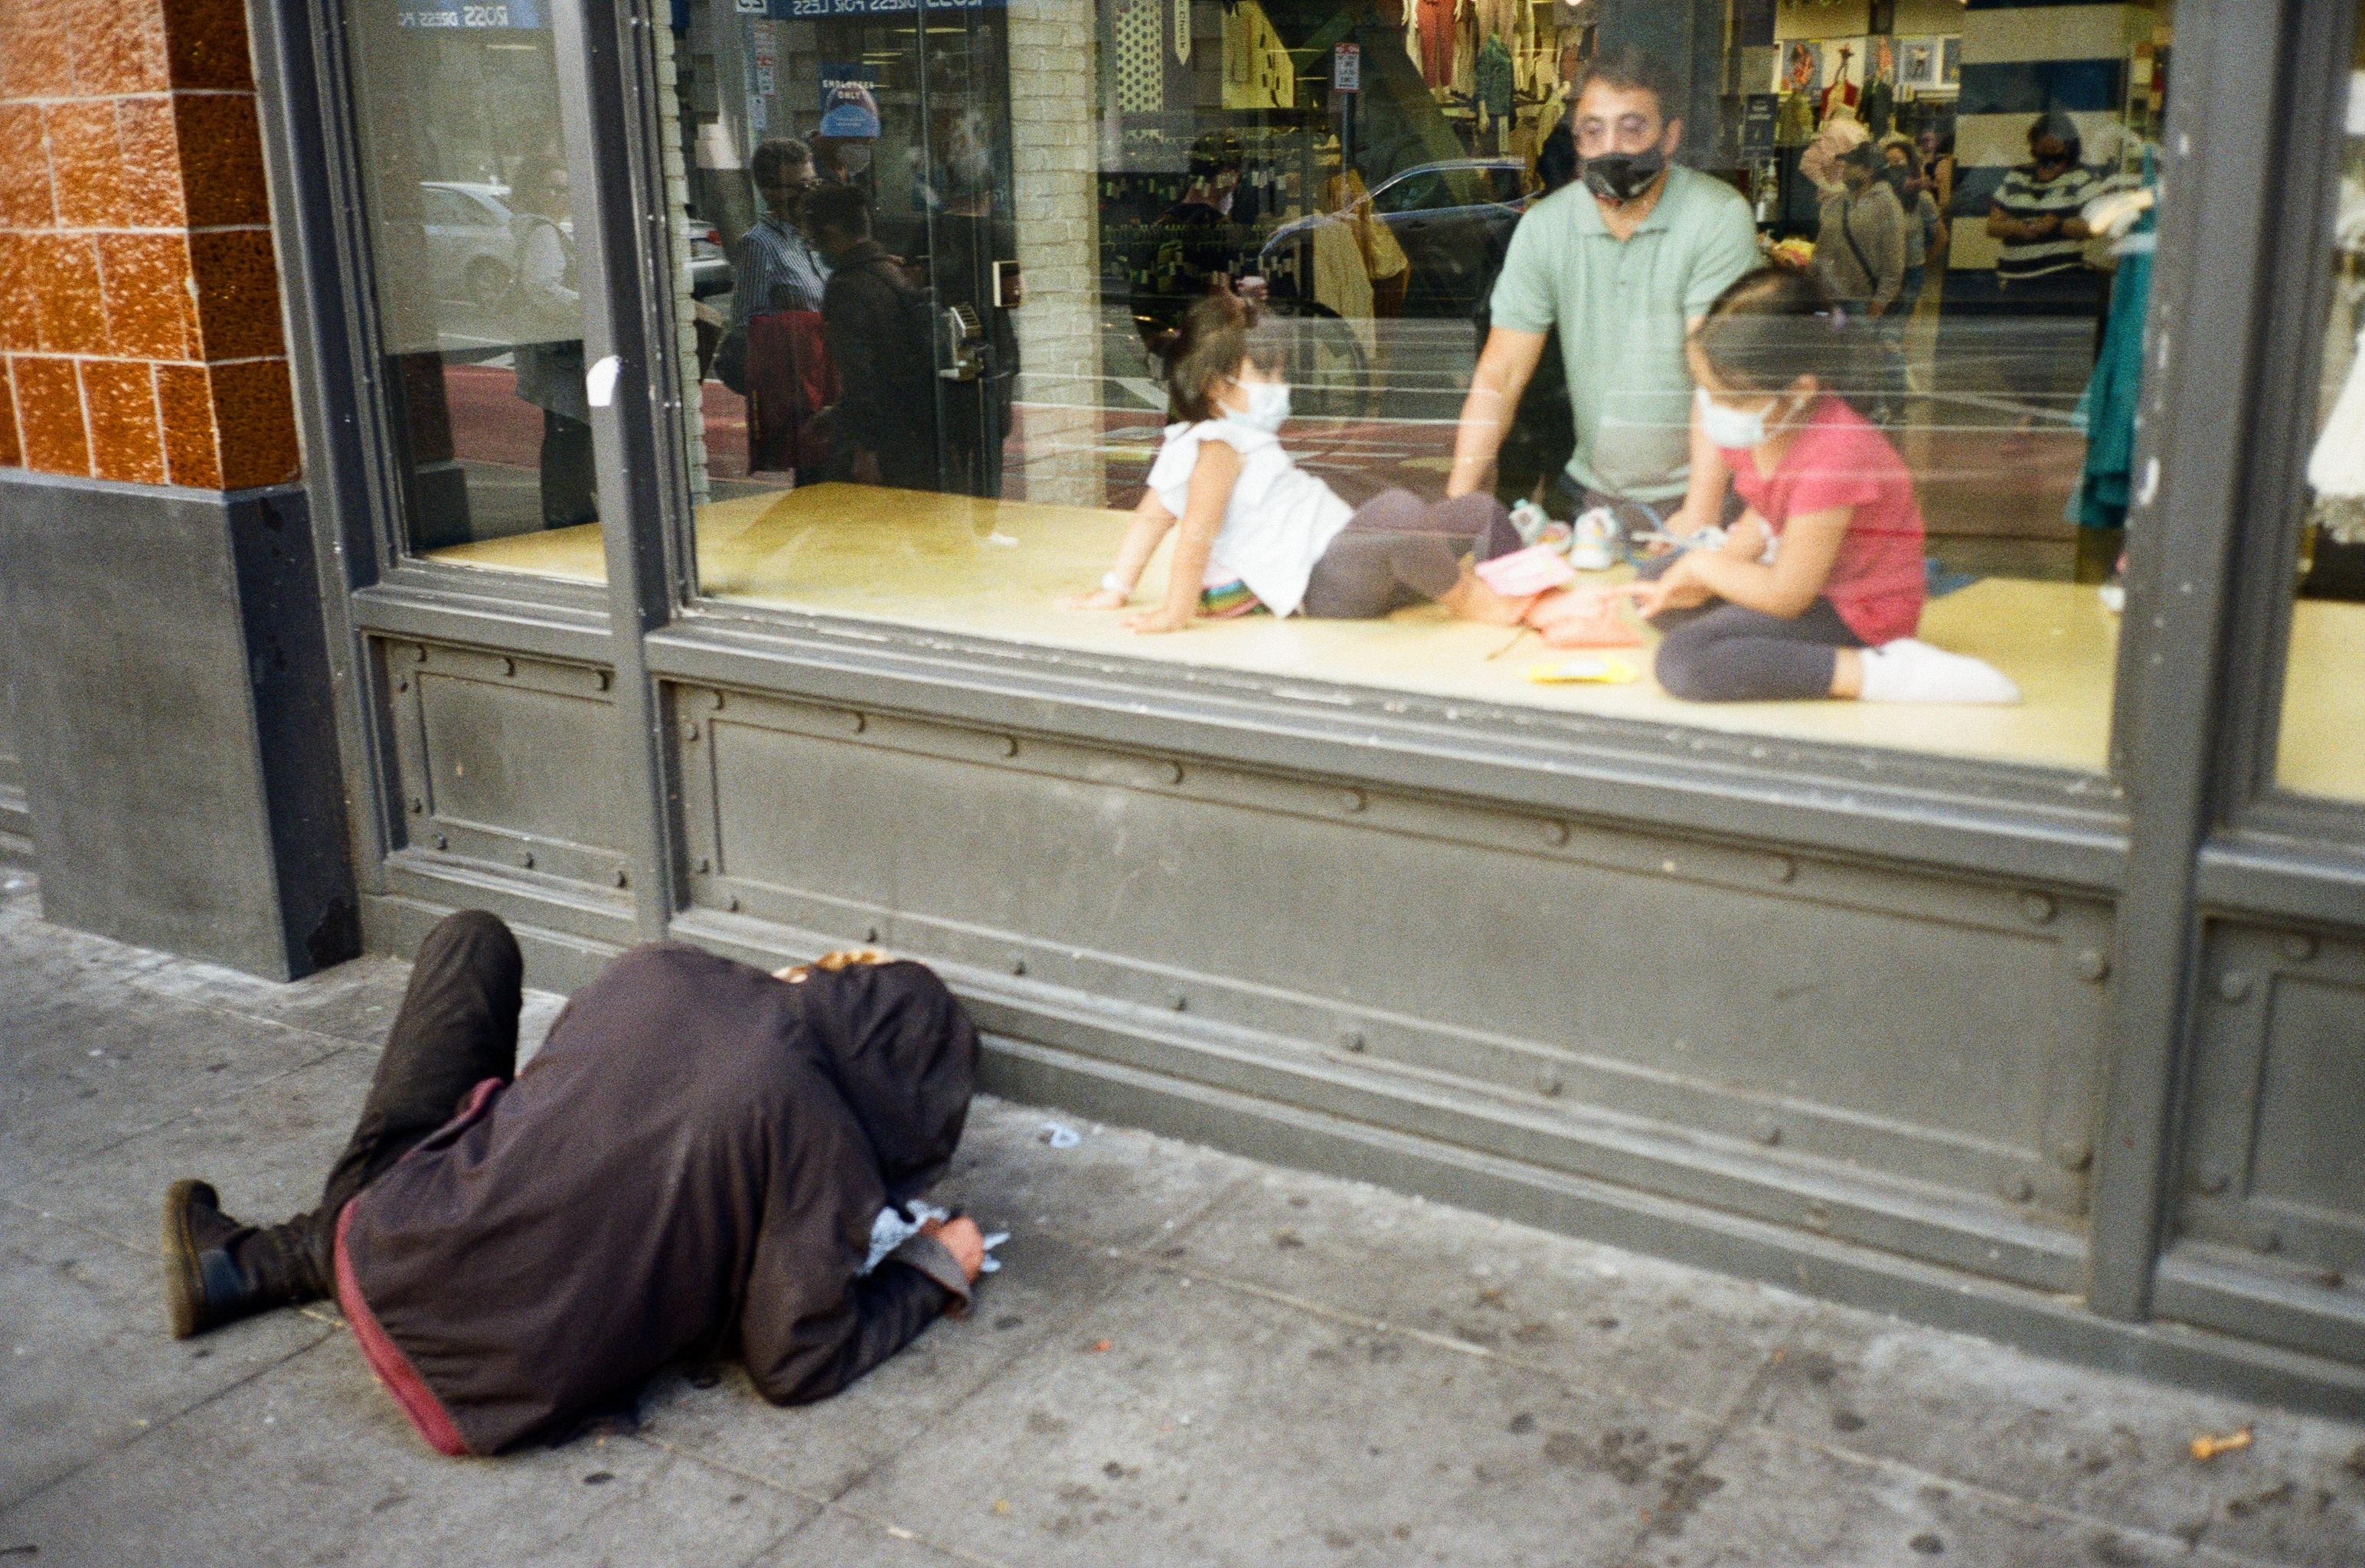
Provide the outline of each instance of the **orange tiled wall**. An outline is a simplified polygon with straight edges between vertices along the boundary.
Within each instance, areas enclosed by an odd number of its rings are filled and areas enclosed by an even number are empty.
[[[0,465],[142,483],[237,489],[293,479],[299,467],[242,0],[0,0]]]

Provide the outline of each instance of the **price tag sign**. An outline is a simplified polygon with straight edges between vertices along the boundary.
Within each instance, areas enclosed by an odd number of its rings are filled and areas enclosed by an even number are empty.
[[[1331,86],[1335,92],[1360,92],[1362,48],[1354,43],[1341,43],[1334,47],[1332,58]]]

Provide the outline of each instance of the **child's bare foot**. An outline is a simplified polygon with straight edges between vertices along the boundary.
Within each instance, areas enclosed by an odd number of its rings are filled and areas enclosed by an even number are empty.
[[[1501,594],[1476,577],[1469,563],[1463,562],[1457,583],[1438,601],[1458,616],[1492,625],[1517,625],[1540,596],[1527,595],[1514,598]]]

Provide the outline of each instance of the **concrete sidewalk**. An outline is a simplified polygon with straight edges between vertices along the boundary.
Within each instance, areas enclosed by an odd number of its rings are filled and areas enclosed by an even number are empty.
[[[266,1219],[308,1205],[356,1113],[407,969],[371,959],[285,988],[43,925],[29,880],[0,869],[0,1564],[1454,1564],[1694,1565],[2365,1563],[2365,1427],[2295,1417],[2087,1371],[1375,1191],[1086,1123],[1074,1148],[1044,1141],[1057,1113],[981,1101],[950,1186],[960,1204],[1014,1234],[970,1319],[936,1325],[913,1349],[835,1401],[800,1412],[765,1406],[738,1374],[664,1373],[646,1392],[640,1431],[488,1462],[434,1457],[372,1383],[333,1310],[281,1312],[181,1345],[166,1338],[154,1250],[156,1201],[175,1174],[213,1179],[234,1213]],[[2248,1427],[2253,1445],[2201,1465],[2191,1438]],[[556,999],[534,997],[528,1034],[546,1029]]]

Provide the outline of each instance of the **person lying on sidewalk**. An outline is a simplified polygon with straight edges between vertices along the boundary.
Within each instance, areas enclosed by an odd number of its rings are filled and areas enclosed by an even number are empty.
[[[1689,348],[1700,431],[1731,467],[1735,490],[1750,507],[1720,546],[1688,550],[1654,580],[1631,586],[1638,608],[1664,633],[1653,671],[1669,695],[1698,702],[1842,698],[1889,702],[2010,704],[2021,700],[2017,687],[1991,666],[1915,639],[1926,593],[1924,528],[1911,474],[1887,436],[1833,390],[1861,384],[1857,329],[1813,274],[1760,269],[1729,286],[1692,333]]]
[[[268,1308],[334,1294],[372,1369],[430,1445],[447,1454],[492,1454],[536,1439],[562,1439],[674,1358],[738,1352],[758,1391],[776,1404],[803,1404],[836,1393],[903,1347],[944,1312],[964,1310],[985,1254],[973,1220],[931,1222],[871,1268],[874,1223],[942,1176],[958,1142],[972,1092],[978,1037],[958,1004],[930,969],[872,954],[843,955],[775,975],[677,944],[629,951],[573,998],[522,1074],[515,1069],[523,960],[498,917],[469,911],[444,918],[424,941],[358,1124],[314,1212],[263,1228],[232,1220],[203,1182],[174,1183],[163,1216],[166,1294],[174,1335],[182,1338]]]

